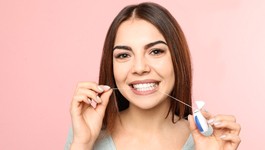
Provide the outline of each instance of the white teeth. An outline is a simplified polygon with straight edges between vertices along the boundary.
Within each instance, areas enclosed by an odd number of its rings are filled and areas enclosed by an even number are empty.
[[[145,83],[143,84],[134,84],[133,87],[134,88],[138,91],[146,91],[153,90],[157,85],[157,83]]]

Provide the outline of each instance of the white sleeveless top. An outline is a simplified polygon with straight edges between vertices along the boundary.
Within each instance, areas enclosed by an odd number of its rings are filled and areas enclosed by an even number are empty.
[[[94,146],[93,150],[116,150],[116,148],[113,140],[111,136],[109,135],[106,136],[97,141]],[[192,135],[190,135],[183,147],[182,150],[193,150],[195,149],[194,145],[194,141],[193,140]],[[73,138],[73,132],[71,128],[70,131],[69,131],[67,139],[64,150],[70,150],[70,146],[72,142]]]

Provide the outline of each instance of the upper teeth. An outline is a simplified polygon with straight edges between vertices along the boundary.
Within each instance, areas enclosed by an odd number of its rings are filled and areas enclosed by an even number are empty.
[[[137,90],[141,91],[145,91],[154,89],[157,85],[156,83],[145,83],[141,84],[134,84],[133,87],[134,88]]]

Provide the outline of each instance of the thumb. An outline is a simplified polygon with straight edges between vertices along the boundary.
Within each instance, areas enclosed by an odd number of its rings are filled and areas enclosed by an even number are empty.
[[[197,128],[195,123],[193,115],[188,115],[189,126],[191,127],[189,127],[192,135],[195,141],[198,137],[199,138],[202,136],[200,132]]]
[[[110,97],[113,91],[114,90],[110,89],[105,92],[101,94],[102,104],[103,106],[107,107]]]
[[[107,106],[109,102],[110,97],[113,91],[112,89],[108,89],[104,91],[100,96],[100,97],[102,101],[103,102],[99,105],[98,105],[96,109],[100,112],[100,113],[105,114],[105,111]]]

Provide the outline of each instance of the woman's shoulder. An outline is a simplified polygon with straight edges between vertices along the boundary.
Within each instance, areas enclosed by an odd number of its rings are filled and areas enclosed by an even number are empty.
[[[100,134],[94,146],[93,150],[116,150],[115,145],[110,134],[109,135],[106,131],[102,130],[100,133]]]
[[[93,150],[116,150],[114,143],[112,139],[111,135],[110,135],[104,130],[103,129],[100,133],[100,134],[95,144],[94,145]],[[72,128],[70,128],[68,134],[64,149],[65,150],[70,150],[70,147],[73,140],[73,132]]]
[[[182,141],[184,145],[183,144],[182,150],[194,150],[194,143],[193,138],[190,131],[189,124],[188,120],[184,118],[179,119],[178,117],[178,120],[176,122],[176,134],[177,132],[176,136],[178,136],[178,140],[181,136],[182,137],[181,140],[183,137],[183,141]]]
[[[182,148],[182,150],[194,150],[195,148],[194,141],[190,131],[189,124],[188,120],[184,119],[180,119],[178,123],[181,125],[179,126],[181,129],[184,135],[187,135],[187,138],[184,139],[187,139],[185,143]]]

